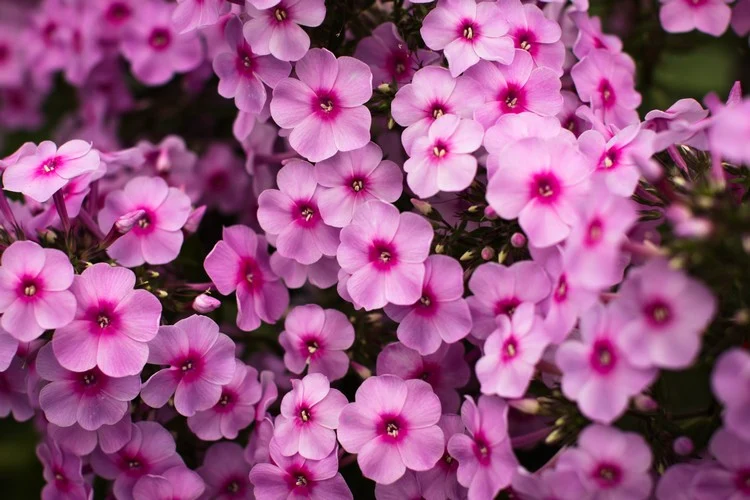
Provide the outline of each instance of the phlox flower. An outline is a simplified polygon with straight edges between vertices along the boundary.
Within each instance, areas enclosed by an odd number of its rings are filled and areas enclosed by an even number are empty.
[[[456,77],[481,60],[496,61],[508,65],[514,58],[513,40],[508,36],[508,25],[501,10],[495,2],[477,2],[473,0],[440,0],[435,8],[430,11],[423,21],[420,33],[427,46],[434,50],[443,50],[452,76]]]
[[[317,262],[323,256],[335,256],[339,241],[339,229],[330,226],[323,221],[319,203],[322,191],[318,187],[315,177],[313,166],[301,160],[293,160],[282,167],[277,176],[278,190],[268,189],[261,193],[258,199],[258,223],[268,234],[276,236],[275,245],[282,256],[293,259],[302,264],[308,265]]]
[[[142,165],[148,173],[164,176],[168,175],[174,171],[181,171],[192,172],[198,159],[196,154],[188,149],[184,139],[175,135],[169,135],[162,140],[159,144],[153,144],[148,141],[140,141],[133,152],[136,156],[142,154]]]
[[[411,305],[421,298],[426,262],[433,237],[433,229],[427,220],[415,213],[401,213],[392,205],[373,200],[361,206],[355,213],[351,224],[341,230],[341,243],[337,252],[337,259],[342,268],[349,276],[346,283],[346,288],[354,302],[369,310],[380,308],[389,303],[400,305]]]
[[[630,432],[622,432],[615,428],[596,424],[592,424],[585,428],[578,437],[578,447],[566,449],[559,458],[557,470],[576,472],[584,489],[584,497],[599,500],[620,498],[624,499],[645,500],[650,497],[653,482],[649,473],[652,461],[651,449],[640,435]]]
[[[175,8],[172,4],[159,0],[149,0],[136,9],[134,18],[123,35],[120,46],[122,54],[130,63],[133,74],[144,84],[153,86],[165,84],[177,73],[185,73],[196,69],[203,60],[203,48],[197,32],[179,34],[172,23],[172,18]]]
[[[496,317],[500,315],[511,317],[516,308],[523,303],[538,304],[550,294],[550,280],[539,264],[529,261],[520,261],[508,267],[494,263],[486,263],[477,267],[468,282],[468,286],[473,295],[467,298],[472,315],[473,323],[472,334],[479,339],[485,339],[497,328]]]
[[[181,457],[176,451],[175,441],[169,431],[156,422],[150,421],[142,421],[132,424],[131,438],[126,445],[116,452],[111,454],[106,454],[99,449],[95,450],[91,457],[91,464],[96,474],[108,480],[114,480],[113,492],[116,498],[132,498],[133,488],[139,479],[147,475],[158,475],[176,466],[184,466]]]
[[[279,82],[273,92],[270,108],[272,118],[280,127],[291,130],[289,137],[290,144],[298,153],[314,163],[332,157],[338,151],[350,151],[364,146],[370,141],[370,128],[372,119],[369,111],[364,105],[372,96],[372,75],[368,66],[364,63],[351,57],[344,56],[337,59],[329,50],[316,48],[309,51],[295,66],[295,72],[298,79],[288,78]]]
[[[222,0],[179,0],[172,15],[172,20],[176,30],[180,33],[185,33],[200,28],[212,25],[218,22],[220,16],[228,5]]]
[[[51,423],[47,424],[47,434],[63,449],[71,452],[79,456],[89,455],[97,446],[105,453],[113,453],[120,450],[131,438],[132,424],[130,413],[126,412],[124,416],[119,421],[112,425],[103,425],[95,431],[89,431],[77,424],[66,427],[61,427]]]
[[[337,277],[340,267],[334,257],[323,257],[318,261],[309,265],[300,264],[296,260],[284,257],[278,252],[276,252],[270,256],[270,266],[274,273],[281,278],[286,286],[291,289],[297,289],[303,287],[307,281],[312,285],[322,289],[329,288],[337,283]]]
[[[575,205],[585,199],[589,189],[590,165],[576,147],[563,140],[543,140],[531,138],[520,141],[507,149],[499,161],[498,169],[488,183],[487,200],[500,217],[507,219],[517,218],[532,246],[545,247],[559,243],[569,235],[571,226],[575,221]]]
[[[621,287],[615,304],[629,320],[618,332],[624,349],[628,351],[634,364],[642,367],[653,366],[672,369],[682,369],[691,366],[700,350],[702,333],[712,320],[717,308],[717,301],[709,289],[700,282],[689,277],[683,271],[671,269],[669,263],[663,259],[652,259],[642,267],[631,270]]]
[[[544,67],[535,67],[531,55],[526,51],[517,51],[512,63],[506,66],[486,61],[481,62],[467,72],[465,75],[475,80],[481,87],[487,103],[475,109],[474,118],[486,129],[495,124],[499,117],[505,114],[516,114],[527,111],[543,116],[554,116],[561,110],[563,102],[561,94],[561,82],[554,70]]]
[[[238,307],[237,326],[244,331],[252,331],[259,327],[262,321],[273,324],[281,317],[289,302],[289,293],[270,267],[265,238],[260,237],[247,226],[237,225],[223,228],[223,239],[218,242],[205,259],[204,268],[221,295],[228,295],[236,290]]]
[[[575,24],[578,30],[575,42],[573,46],[573,53],[578,59],[582,59],[590,52],[595,49],[603,48],[613,53],[618,53],[622,51],[623,45],[622,40],[615,35],[608,35],[603,33],[601,19],[596,16],[589,16],[588,12],[584,11],[577,11],[569,14],[571,19]]]
[[[684,33],[696,29],[700,31],[717,37],[723,34],[729,26],[732,15],[732,9],[727,5],[732,0],[661,0],[662,5],[659,12],[659,19],[665,31],[672,33]]]
[[[378,355],[376,366],[377,375],[395,375],[405,380],[416,379],[423,380],[430,384],[433,390],[440,400],[444,412],[456,411],[460,404],[458,390],[468,384],[471,373],[466,359],[463,345],[459,342],[452,344],[441,344],[435,352],[429,355],[423,356],[398,341],[385,346]]]
[[[23,47],[16,41],[22,32],[22,28],[13,26],[9,23],[3,23],[2,32],[0,35],[0,52],[4,56],[0,60],[0,86],[4,88],[21,86],[23,83],[23,79],[25,64],[25,56]]]
[[[0,372],[7,370],[14,358],[19,348],[19,341],[7,332],[0,326]]]
[[[244,26],[244,34],[246,39],[259,55],[271,54],[276,58],[283,61],[297,61],[307,54],[310,46],[310,40],[308,34],[299,26],[314,27],[318,26],[324,21],[326,10],[324,0],[280,0],[271,6],[269,2],[248,1],[247,12],[251,18]],[[258,2],[266,5],[259,6]]]
[[[611,194],[608,189],[600,185],[595,185],[585,203],[577,207],[578,220],[572,227],[571,233],[566,240],[564,252],[564,263],[567,281],[591,290],[603,290],[622,281],[624,269],[627,263],[627,257],[620,248],[627,239],[627,234],[638,220],[635,204],[628,198],[624,198]]]
[[[375,199],[390,203],[396,202],[402,193],[403,175],[398,165],[389,160],[383,160],[383,152],[377,144],[370,142],[362,148],[347,152],[340,152],[330,158],[317,163],[314,172],[319,188],[318,202],[321,216],[326,224],[335,227],[344,227],[351,222],[354,212],[367,201]]]
[[[378,483],[375,486],[375,495],[378,500],[399,500],[408,498],[421,499],[428,498],[426,496],[429,484],[416,473],[408,469],[403,476],[395,482],[387,485]]]
[[[204,316],[193,315],[174,324],[160,327],[157,336],[149,342],[149,363],[169,366],[153,374],[143,385],[141,396],[145,403],[154,408],[160,408],[174,395],[175,409],[182,415],[191,417],[199,411],[206,410],[218,403],[222,395],[222,386],[231,382],[235,373],[234,342],[227,336],[219,332],[219,326],[209,318]]]
[[[709,443],[709,450],[718,462],[719,467],[706,467],[697,471],[691,483],[692,490],[695,500],[707,500],[719,498],[735,499],[746,497],[748,489],[747,485],[750,478],[750,443],[744,440],[726,429],[720,428],[712,437]]]
[[[212,407],[206,410],[200,411],[187,419],[188,426],[201,440],[212,441],[222,439],[235,439],[240,431],[248,427],[255,419],[255,406],[261,398],[261,385],[258,379],[258,371],[252,367],[236,360],[234,373],[231,380],[221,388],[221,395],[218,402]]]
[[[501,0],[496,3],[509,25],[509,34],[513,41],[515,49],[529,52],[536,66],[549,68],[561,76],[565,55],[565,48],[561,39],[562,32],[559,24],[553,20],[546,18],[543,11],[534,4],[523,4],[518,0]]]
[[[99,166],[100,162],[99,153],[93,149],[91,144],[81,140],[74,140],[66,143],[58,148],[52,141],[45,141],[41,142],[34,153],[21,156],[18,161],[7,167],[3,173],[3,188],[9,191],[22,193],[36,201],[41,203],[45,202],[77,176],[95,171]]]
[[[747,424],[750,413],[750,394],[742,389],[750,383],[750,353],[744,350],[735,348],[728,351],[721,355],[715,365],[711,380],[713,392],[717,398],[724,406],[723,421],[728,430],[739,436],[746,441],[750,442],[750,428]]]
[[[596,49],[592,51],[571,69],[571,76],[579,96],[583,102],[590,103],[592,108],[601,118],[605,124],[611,124],[621,128],[638,122],[638,115],[636,109],[641,103],[641,95],[635,90],[634,75],[634,63],[628,56],[620,53],[614,54],[605,49]]]
[[[0,258],[0,310],[3,314],[0,323],[4,331],[17,340],[27,342],[38,338],[46,330],[64,327],[72,321],[76,311],[76,301],[74,295],[69,291],[74,279],[74,270],[67,256],[59,250],[42,248],[37,243],[29,241],[16,241],[6,248]]]
[[[95,24],[97,20],[95,10],[91,8],[77,7],[71,4],[68,8],[59,13],[62,22],[61,32],[66,51],[65,65],[63,69],[66,80],[76,87],[82,87],[91,74],[93,69],[103,60],[104,56],[103,46],[100,42]]]
[[[447,443],[453,435],[465,433],[465,429],[460,416],[455,414],[443,414],[438,424],[443,432],[446,439],[446,446],[443,456],[431,470],[416,473],[421,485],[425,485],[424,498],[428,500],[460,500],[466,498],[467,490],[459,484],[457,477],[458,461],[448,453]]]
[[[443,454],[445,441],[442,430],[437,426],[441,413],[440,401],[427,383],[421,380],[405,380],[393,375],[384,375],[367,378],[357,389],[354,403],[350,403],[343,409],[339,418],[338,439],[348,453],[357,453],[357,460],[364,476],[382,484],[391,484],[403,476],[406,470],[423,471],[431,469]]]
[[[285,395],[281,402],[280,415],[275,419],[274,438],[283,456],[301,455],[304,459],[323,460],[336,449],[336,437],[335,430],[338,426],[340,413],[349,401],[340,391],[330,388],[330,382],[323,374],[315,373],[306,376],[300,380],[292,379],[292,390]]]
[[[750,109],[750,100],[746,99],[735,105],[727,106],[717,113],[708,135],[712,151],[733,162],[745,164],[750,163],[750,148],[745,135],[750,128],[750,122],[747,118],[747,114]]]
[[[271,463],[264,463],[256,464],[250,472],[249,478],[254,487],[255,498],[280,498],[311,499],[324,498],[334,500],[351,500],[353,497],[343,477],[338,471],[338,463],[337,450],[321,460],[308,460],[299,455],[288,457],[282,454],[276,441],[272,440],[269,446]]]
[[[477,121],[462,119],[455,115],[445,115],[438,118],[429,128],[426,136],[416,139],[410,151],[411,158],[405,162],[404,169],[407,174],[407,182],[412,191],[421,198],[428,198],[440,192],[457,192],[466,189],[474,179],[477,169],[477,159],[471,154],[481,146],[484,128]]]
[[[463,280],[463,270],[458,260],[442,255],[431,255],[425,262],[425,273],[421,298],[411,306],[386,305],[385,312],[393,320],[399,322],[397,333],[399,340],[408,347],[416,350],[422,355],[432,354],[438,350],[442,342],[455,343],[468,335],[472,326],[471,312],[467,303],[463,296],[464,289]]]
[[[410,153],[413,144],[418,138],[427,135],[430,125],[438,118],[447,114],[453,114],[463,118],[472,118],[474,110],[484,103],[484,96],[479,86],[474,80],[464,76],[453,78],[448,69],[438,66],[430,66],[420,69],[415,73],[411,82],[399,89],[391,104],[391,111],[395,121],[406,128],[401,135],[401,140],[406,152]]]
[[[5,418],[12,414],[13,419],[20,423],[30,419],[35,415],[35,411],[30,404],[28,381],[29,371],[28,363],[20,357],[16,356],[5,371],[0,372],[0,417]]]
[[[585,493],[575,471],[567,470],[544,469],[532,474],[520,468],[512,480],[512,493],[521,500],[551,499],[560,500],[577,500],[584,497]]]
[[[675,144],[685,144],[705,151],[710,148],[707,135],[700,125],[709,116],[709,110],[704,108],[696,99],[680,99],[666,110],[652,110],[646,114],[643,127],[656,132],[656,136],[653,145],[656,151],[662,151]],[[742,129],[736,126],[739,122],[733,119],[731,127],[725,127],[723,137],[730,137],[730,133]],[[711,128],[711,131],[718,130],[718,119]],[[730,140],[735,144],[742,144],[743,141]],[[733,109],[730,105],[722,110]]]
[[[116,240],[107,250],[108,255],[126,267],[134,267],[144,264],[164,264],[172,261],[178,256],[184,239],[182,229],[185,225],[191,212],[191,205],[189,197],[177,188],[169,187],[162,178],[139,176],[130,180],[122,190],[113,191],[108,194],[98,217],[99,228],[106,234],[113,226],[118,218],[126,214],[140,210],[145,212],[128,233]]]
[[[271,56],[260,56],[254,53],[252,46],[247,43],[242,34],[242,26],[239,18],[233,17],[228,21],[225,30],[226,43],[231,51],[218,54],[213,61],[214,71],[220,79],[218,91],[221,96],[227,98],[234,98],[235,105],[241,111],[255,115],[260,114],[267,100],[266,84],[273,89],[283,79],[289,76],[292,66],[287,62],[281,61]]]
[[[629,350],[624,349],[621,335],[628,318],[623,317],[611,306],[607,308],[599,304],[591,308],[580,320],[581,340],[568,340],[559,347],[556,353],[556,362],[562,373],[561,389],[566,398],[577,402],[579,408],[584,415],[597,422],[609,424],[623,414],[631,397],[639,393],[652,383],[657,374],[657,370],[650,368],[640,368],[633,363],[634,358]]]
[[[202,466],[195,470],[204,479],[207,497],[217,500],[248,499],[253,488],[248,477],[251,467],[244,457],[244,450],[240,445],[230,442],[220,442],[211,446],[206,452]]]
[[[110,44],[114,45],[118,43],[124,31],[128,29],[130,24],[135,18],[135,0],[106,0],[97,3],[96,8],[99,15],[96,26],[100,40],[106,45]]]
[[[511,317],[501,316],[497,318],[498,327],[487,339],[483,348],[484,355],[476,362],[476,374],[484,394],[494,394],[506,398],[521,398],[527,389],[549,340],[543,326],[542,318],[535,314],[535,306],[527,302],[519,305]]]
[[[448,441],[448,452],[458,463],[457,477],[460,484],[468,489],[468,500],[480,500],[495,497],[499,491],[510,484],[518,464],[511,448],[507,427],[508,406],[504,400],[493,396],[481,396],[476,404],[472,398],[467,397],[461,408],[461,417],[467,433],[454,434]]]
[[[373,85],[376,89],[380,85],[394,82],[400,86],[410,82],[415,72],[421,67],[434,62],[438,56],[430,51],[420,50],[414,53],[409,51],[408,47],[399,34],[396,26],[391,21],[379,25],[372,31],[372,35],[364,38],[359,42],[353,56],[369,65],[373,75]]]
[[[581,151],[596,167],[594,178],[599,177],[603,178],[608,188],[612,193],[625,197],[630,197],[634,192],[640,178],[640,170],[637,164],[637,158],[649,158],[655,153],[654,146],[655,133],[636,124],[627,127],[619,131],[608,138],[595,130],[584,131],[579,138],[579,146]]]
[[[52,346],[56,358],[65,369],[82,373],[96,367],[109,377],[120,377],[139,374],[146,362],[149,350],[147,344],[156,335],[161,316],[161,304],[155,296],[143,289],[134,290],[136,279],[134,272],[121,267],[112,267],[105,263],[98,263],[88,268],[76,277],[71,289],[77,300],[77,307],[74,320],[66,326],[57,330],[52,338]]]
[[[148,474],[138,479],[133,488],[133,500],[196,500],[203,494],[205,487],[203,480],[199,475],[183,465],[177,465],[158,474]]]
[[[47,483],[41,491],[41,500],[53,500],[63,498],[88,498],[91,494],[91,488],[84,479],[82,473],[82,462],[81,458],[63,450],[51,439],[47,439],[36,447],[36,454],[43,466],[43,477]]]
[[[349,369],[349,358],[344,351],[353,345],[355,335],[353,326],[344,313],[334,309],[324,309],[315,304],[294,307],[285,318],[284,330],[279,337],[279,343],[285,349],[284,364],[292,373],[301,374],[307,366],[308,373],[321,373],[331,381],[342,378]]]
[[[129,404],[138,394],[141,385],[139,376],[135,375],[118,378],[108,377],[96,368],[83,372],[74,372],[64,369],[55,358],[51,345],[47,344],[39,352],[36,359],[35,369],[41,378],[49,382],[40,390],[39,403],[48,421],[58,426],[67,427],[77,423],[84,429],[90,431],[96,430],[104,425],[113,425],[120,421],[129,408]]]
[[[210,144],[204,154],[197,163],[196,168],[185,174],[185,188],[186,192],[193,202],[203,204],[215,209],[224,214],[235,214],[247,206],[247,192],[250,188],[251,179],[246,175],[242,159],[234,153],[233,149],[226,143],[216,142]]]

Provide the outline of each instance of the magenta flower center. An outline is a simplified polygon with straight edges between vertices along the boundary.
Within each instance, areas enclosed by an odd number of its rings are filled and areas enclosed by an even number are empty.
[[[600,162],[599,169],[602,170],[607,170],[617,166],[620,154],[619,150],[611,149],[605,153]]]
[[[459,26],[459,36],[468,41],[472,41],[479,35],[479,31],[477,25],[471,20],[464,20]]]
[[[659,298],[648,303],[644,309],[644,313],[651,324],[658,327],[664,326],[669,323],[672,318],[672,314],[670,306]]]
[[[198,353],[189,353],[188,355],[174,363],[173,366],[177,368],[183,380],[190,382],[199,378],[203,371],[203,359]]]
[[[593,246],[600,242],[603,236],[604,232],[604,227],[603,223],[600,218],[595,218],[589,223],[586,235],[585,243],[589,246]]]
[[[622,476],[621,470],[617,465],[606,463],[601,463],[595,470],[593,474],[593,478],[600,488],[607,489],[616,486],[620,483]]]
[[[476,458],[481,465],[486,466],[490,463],[491,449],[490,445],[486,439],[482,434],[476,434],[474,437],[474,453]]]
[[[300,420],[305,423],[309,422],[312,418],[312,414],[311,410],[307,407],[302,407],[298,410],[297,414]]]
[[[237,494],[244,491],[244,479],[237,477],[229,477],[225,482],[222,488],[220,489],[230,494],[230,495]]]
[[[431,105],[430,110],[430,116],[435,120],[440,117],[449,112],[446,107],[443,103],[436,102]]]
[[[244,42],[237,50],[236,65],[237,72],[242,75],[247,76],[253,75],[255,67],[254,55],[250,47]]]
[[[530,185],[530,197],[535,199],[539,202],[545,204],[550,204],[554,203],[561,192],[561,186],[557,177],[550,172],[543,172],[535,175]]]
[[[365,184],[364,179],[356,177],[358,178],[352,178],[349,184],[350,184],[351,188],[355,193],[359,193],[360,192],[365,188]]]
[[[144,210],[144,214],[141,218],[137,220],[133,228],[134,233],[138,235],[143,235],[148,234],[152,232],[155,226],[154,225],[156,216],[151,210],[145,207],[140,207],[139,210]]]
[[[559,278],[557,286],[554,292],[554,299],[558,302],[562,302],[567,298],[568,290],[568,286],[566,277],[563,273]]]
[[[520,306],[520,300],[514,297],[511,297],[500,300],[495,303],[494,310],[494,315],[503,315],[512,316],[516,309],[519,304]]]
[[[238,286],[246,286],[252,292],[261,290],[264,284],[264,279],[263,274],[257,263],[254,259],[248,257],[242,262],[237,280]]]
[[[397,442],[404,438],[407,432],[407,426],[403,419],[397,415],[383,415],[381,418],[381,422],[379,428],[379,433],[382,439],[392,442]]]
[[[525,30],[516,33],[514,37],[516,44],[516,48],[524,50],[531,53],[533,49],[536,48],[534,44],[536,38],[533,33]]]
[[[59,157],[53,157],[44,161],[40,166],[40,173],[44,175],[50,174],[54,172],[61,165],[62,161]]]
[[[114,24],[121,23],[130,17],[132,13],[130,7],[126,4],[120,2],[116,2],[111,4],[107,11],[105,15],[107,20]]]
[[[284,21],[288,18],[288,12],[284,7],[280,6],[276,8],[275,8],[273,12],[274,17],[276,21],[280,23]]]
[[[736,477],[735,482],[737,489],[741,491],[744,495],[750,495],[750,469],[743,469],[738,471]]]
[[[409,52],[402,50],[395,50],[391,52],[387,65],[391,76],[396,79],[404,75],[409,65]]]
[[[0,64],[5,63],[10,57],[10,50],[8,46],[4,44],[0,46]]]
[[[590,362],[594,370],[603,375],[610,373],[615,368],[617,361],[615,350],[610,341],[606,339],[600,339],[595,342],[591,354]]]
[[[36,279],[30,278],[25,278],[21,280],[18,292],[19,294],[28,299],[35,297],[40,290],[40,285]]]
[[[337,99],[335,95],[329,92],[325,92],[319,94],[313,101],[313,111],[321,118],[325,120],[331,120],[337,116],[339,109],[337,103]]]
[[[316,205],[310,202],[298,202],[296,208],[297,216],[296,220],[298,224],[306,228],[314,227],[317,223],[319,219],[317,215],[318,210]]]
[[[442,141],[438,141],[433,145],[432,152],[433,156],[438,159],[445,157],[448,152],[448,148],[446,144]]]
[[[397,254],[394,247],[389,243],[374,241],[369,252],[369,261],[374,264],[377,269],[382,270],[387,270],[394,266],[397,262]]]
[[[512,336],[505,340],[501,349],[502,360],[506,362],[511,360],[515,358],[518,354],[518,344],[516,339]]]
[[[615,91],[608,80],[601,80],[599,87],[599,91],[603,104],[608,108],[614,105],[616,101]]]
[[[525,108],[525,94],[523,88],[516,84],[509,83],[507,88],[502,91],[498,99],[500,103],[500,108],[503,113],[512,113],[510,114],[521,113]]]
[[[149,45],[154,49],[158,51],[164,50],[170,45],[172,37],[171,33],[168,29],[164,28],[155,28],[151,33],[148,40]]]

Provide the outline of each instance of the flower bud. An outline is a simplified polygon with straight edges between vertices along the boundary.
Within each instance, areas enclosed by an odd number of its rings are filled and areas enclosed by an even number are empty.
[[[497,214],[494,209],[490,206],[486,206],[484,210],[484,215],[487,219],[492,220],[496,219],[497,218]]]
[[[516,232],[511,236],[510,241],[511,245],[515,248],[523,248],[526,244],[527,240],[524,234],[520,233],[521,232]]]
[[[219,300],[205,293],[204,293],[197,296],[194,300],[192,304],[192,309],[199,313],[204,314],[214,311],[222,304]]]
[[[637,394],[633,399],[634,406],[640,411],[645,412],[652,412],[658,409],[658,404],[655,400],[648,396],[644,394]]]
[[[487,246],[483,248],[481,252],[481,256],[483,260],[488,261],[493,259],[495,255],[495,251],[492,247]]]
[[[370,369],[354,361],[351,361],[351,367],[363,380],[368,378],[373,375]]]
[[[133,211],[129,212],[121,216],[116,220],[114,225],[118,233],[122,235],[126,234],[131,231],[135,224],[142,220],[146,216],[146,212],[140,209]]]
[[[541,406],[538,400],[533,398],[522,398],[524,399],[510,400],[508,403],[509,406],[523,413],[531,415],[536,415],[539,411]]]
[[[391,92],[391,88],[389,83],[381,83],[377,88],[378,91],[382,93],[389,93]]]
[[[435,247],[435,253],[440,254],[442,254],[444,251],[444,245],[440,244],[437,244]]]
[[[429,215],[432,211],[432,207],[430,203],[419,199],[413,198],[410,200],[412,204],[421,214],[425,216]]]
[[[673,450],[677,455],[684,456],[691,454],[694,450],[694,446],[692,441],[689,437],[685,436],[680,436],[674,440],[673,445]]]
[[[475,257],[475,252],[472,250],[468,251],[466,251],[460,258],[459,260],[463,262],[470,260]]]
[[[201,206],[196,208],[192,211],[182,229],[189,234],[193,234],[197,231],[199,226],[206,211],[206,205]]]

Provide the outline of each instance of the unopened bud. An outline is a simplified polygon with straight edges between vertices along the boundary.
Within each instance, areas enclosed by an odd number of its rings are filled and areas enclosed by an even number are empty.
[[[381,83],[377,88],[378,91],[382,93],[389,93],[391,92],[391,88],[389,83]]]
[[[443,244],[437,244],[435,247],[435,253],[440,254],[441,254],[444,252],[444,248],[445,249]]]
[[[642,394],[637,394],[633,399],[634,406],[640,411],[645,412],[652,412],[657,410],[659,406],[657,402],[649,396]]]
[[[197,296],[194,300],[192,304],[192,309],[199,313],[204,314],[214,311],[222,304],[219,300],[205,293]]]
[[[507,257],[508,253],[506,249],[502,249],[498,255],[498,257],[497,262],[501,264],[504,262]]]
[[[395,126],[395,122],[393,118],[392,117],[388,119],[387,126],[388,130],[392,130]]]
[[[560,429],[556,429],[548,435],[545,439],[545,443],[548,444],[553,444],[559,441],[563,438],[564,434],[563,433]]]
[[[511,245],[515,248],[523,248],[526,244],[527,240],[524,234],[519,232],[515,232],[511,237],[510,240]]]
[[[351,361],[351,366],[353,369],[363,380],[368,378],[373,375],[370,369],[354,361]]]
[[[412,204],[421,214],[425,216],[429,215],[432,211],[432,207],[430,203],[425,201],[413,198],[410,200]]]
[[[183,228],[186,233],[191,234],[197,232],[199,226],[206,211],[206,206],[204,205],[194,209],[189,216]]]
[[[736,324],[744,326],[750,324],[750,311],[747,309],[740,309],[733,315],[733,320]]]
[[[492,247],[487,246],[483,248],[481,252],[481,256],[483,260],[488,261],[493,259],[495,255],[495,251]]]
[[[136,223],[140,223],[141,220],[146,221],[146,212],[141,209],[129,212],[121,216],[115,221],[114,225],[118,233],[122,235],[126,234],[132,230]]]
[[[750,254],[750,234],[747,234],[742,236],[742,244],[743,248],[746,253]]]
[[[694,445],[692,441],[689,437],[685,436],[680,436],[674,440],[673,445],[673,450],[677,455],[684,456],[688,455],[692,453],[694,449]]]
[[[508,402],[509,406],[525,414],[534,415],[538,414],[541,406],[537,399],[531,398],[522,398],[524,399],[511,400]]]
[[[168,292],[162,289],[158,289],[154,291],[155,295],[161,299],[169,297],[168,296]]]
[[[486,206],[484,210],[484,216],[488,219],[493,220],[497,218],[497,214],[494,209],[490,206]]]
[[[466,251],[460,258],[459,260],[463,262],[473,259],[475,254],[473,250],[469,250],[471,251]]]
[[[475,213],[479,211],[480,206],[478,205],[472,205],[466,210],[470,213]]]

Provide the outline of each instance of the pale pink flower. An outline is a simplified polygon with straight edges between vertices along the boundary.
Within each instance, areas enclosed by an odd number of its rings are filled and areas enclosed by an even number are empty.
[[[180,33],[185,33],[217,23],[224,10],[228,10],[229,5],[223,0],[178,0],[178,4],[174,10],[172,15],[172,19],[176,30]]]
[[[202,466],[195,470],[203,478],[206,488],[206,495],[210,498],[216,500],[235,500],[251,498],[252,487],[248,475],[252,466],[244,459],[244,451],[239,444],[231,442],[220,442],[211,446],[206,452]]]
[[[158,474],[148,474],[138,479],[133,488],[133,500],[199,500],[205,489],[205,484],[199,475],[183,465],[179,465],[168,469]]]
[[[283,61],[297,61],[307,54],[310,46],[310,40],[308,34],[299,26],[314,27],[319,26],[324,20],[326,11],[324,0],[280,0],[274,3],[262,0],[248,0],[247,11],[251,18],[244,26],[244,35],[246,39],[259,55],[271,54],[276,58]]]
[[[733,0],[661,0],[662,5],[659,14],[660,21],[666,31],[672,33],[684,33],[696,29],[700,31],[717,37],[723,34],[729,27],[732,11],[728,4]]]
[[[522,4],[520,0],[499,0],[497,4],[509,25],[509,33],[514,43],[515,49],[529,52],[536,66],[548,68],[561,75],[565,58],[565,48],[561,39],[562,32],[560,26],[556,21],[547,18],[542,10],[534,4]]]
[[[714,368],[711,380],[713,392],[718,400],[724,405],[723,420],[726,427],[735,434],[750,442],[750,428],[747,424],[750,413],[750,394],[743,389],[750,383],[750,353],[743,349],[733,348],[720,356]]]

